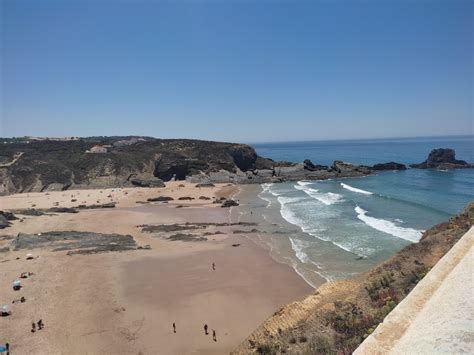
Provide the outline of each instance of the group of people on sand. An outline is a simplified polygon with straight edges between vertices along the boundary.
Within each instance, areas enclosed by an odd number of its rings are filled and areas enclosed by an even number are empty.
[[[217,342],[216,330],[212,329],[212,333],[213,341],[216,342]],[[207,324],[204,324],[204,334],[207,335],[210,333],[208,331],[209,329]],[[176,323],[174,322],[172,323],[173,333],[177,333]],[[212,270],[216,270],[216,266],[214,262],[212,262]]]
[[[36,326],[37,324],[37,329],[40,330],[44,328],[44,324],[41,318],[37,323],[33,322],[32,325],[31,333],[32,331],[32,333],[36,332]]]
[[[42,319],[38,321],[32,323],[31,333],[33,333],[44,328],[44,323]],[[0,345],[0,354],[6,353],[8,355],[10,354],[10,344],[5,342],[5,345]],[[23,287],[18,279],[13,282],[13,291],[20,291]],[[22,272],[20,275],[20,279],[26,279],[35,274],[31,272]],[[12,304],[22,303],[26,303],[26,299],[23,295],[18,299],[13,299]],[[2,316],[7,316],[11,314],[11,311],[2,311]],[[34,257],[30,254],[28,254],[25,260],[30,260]],[[19,257],[16,259],[20,259]]]
[[[212,333],[213,341],[216,342],[217,342],[217,339],[216,332],[213,328]],[[204,324],[204,331],[205,335],[207,335],[209,334],[208,329],[208,325],[206,324]],[[173,329],[173,333],[177,333],[176,327],[176,323],[174,321],[172,325]]]

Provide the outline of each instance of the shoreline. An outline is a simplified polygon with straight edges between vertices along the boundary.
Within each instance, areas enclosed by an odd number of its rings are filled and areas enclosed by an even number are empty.
[[[231,211],[197,197],[202,196],[236,196],[241,187],[222,185],[211,188],[197,188],[189,184],[174,183],[164,188],[145,188],[86,190],[23,194],[0,197],[1,209],[18,209],[32,207],[47,208],[60,201],[60,207],[71,207],[73,198],[89,203],[111,199],[118,205],[114,209],[82,210],[78,213],[60,213],[35,217],[17,215],[24,221],[16,221],[2,233],[14,236],[18,233],[43,233],[49,231],[71,230],[132,235],[139,245],[150,245],[151,249],[68,256],[63,252],[54,252],[44,248],[0,253],[2,272],[0,283],[6,291],[0,302],[6,305],[19,296],[26,297],[26,303],[9,305],[13,315],[0,318],[0,333],[11,346],[12,351],[21,352],[52,353],[103,352],[176,354],[193,351],[197,353],[216,353],[230,352],[268,317],[288,303],[306,296],[313,291],[288,265],[277,262],[268,251],[246,235],[234,234],[232,226],[213,226],[212,223],[229,223]],[[211,233],[205,242],[166,241],[165,235],[153,235],[142,231],[137,225],[164,223],[172,224],[187,223],[211,223],[203,228]],[[136,202],[160,194],[174,196],[175,200],[165,204],[137,204]],[[26,271],[34,272],[33,276],[22,281],[23,288],[16,292],[10,288],[11,281]],[[205,321],[217,332],[217,343],[203,336],[202,326]],[[31,323],[42,318],[46,329],[30,333]],[[24,259],[29,251],[40,258],[28,261]],[[176,200],[180,196],[193,196],[196,200],[188,201]],[[177,337],[170,331],[173,321],[178,325]],[[216,262],[216,272],[209,269],[212,262]],[[0,248],[9,241],[0,239]],[[212,234],[220,228],[223,234]]]

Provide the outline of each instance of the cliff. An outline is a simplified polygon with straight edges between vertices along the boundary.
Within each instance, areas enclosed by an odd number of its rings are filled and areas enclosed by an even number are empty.
[[[407,246],[391,258],[368,272],[349,280],[326,283],[305,299],[285,306],[266,321],[235,350],[232,354],[247,354],[251,353],[270,354],[292,353],[305,354],[351,354],[365,338],[369,336],[384,319],[411,291],[428,272],[474,224],[474,203],[470,203],[461,214],[444,223],[437,225],[426,231],[419,242]]]
[[[98,188],[132,186],[162,186],[162,181],[177,180],[187,180],[198,183],[218,182],[247,183],[278,182],[290,180],[315,179],[366,175],[372,172],[371,168],[338,162],[334,163],[332,167],[314,166],[310,169],[306,163],[299,164],[283,162],[277,162],[258,156],[253,148],[248,145],[183,139],[157,139],[149,137],[90,137],[58,140],[30,138],[14,139],[0,139],[0,195],[22,192],[57,190],[64,190],[72,188]]]

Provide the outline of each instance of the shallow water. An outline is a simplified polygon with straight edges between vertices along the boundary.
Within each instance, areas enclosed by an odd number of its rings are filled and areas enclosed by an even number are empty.
[[[264,184],[260,187],[245,187],[239,197],[242,205],[234,210],[233,217],[245,221],[250,220],[258,222],[263,233],[257,234],[253,237],[268,246],[275,258],[289,264],[311,285],[318,284],[321,276],[328,280],[343,279],[364,271],[391,256],[403,247],[419,240],[424,230],[459,213],[466,204],[474,200],[474,169],[439,171],[410,169],[405,171],[387,171],[368,177],[319,181],[304,181],[275,184]],[[369,164],[391,160],[404,163],[422,162],[432,148],[445,147],[455,148],[459,159],[464,159],[472,162],[473,152],[473,137],[435,139],[370,141],[290,143],[256,146],[257,153],[279,160],[301,161],[308,157],[316,163],[329,164],[334,159]]]

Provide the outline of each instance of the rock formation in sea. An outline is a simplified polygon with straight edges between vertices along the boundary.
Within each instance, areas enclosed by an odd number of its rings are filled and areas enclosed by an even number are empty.
[[[406,165],[399,163],[393,162],[390,162],[386,163],[382,163],[376,164],[372,166],[372,169],[377,171],[384,170],[405,170],[407,169]]]
[[[457,160],[455,157],[455,150],[447,148],[441,148],[437,149],[433,149],[429,154],[428,157],[424,162],[417,164],[412,164],[409,166],[413,168],[426,169],[434,169],[445,170],[450,169],[469,168],[473,168],[474,165],[470,164],[463,160]]]
[[[291,303],[276,312],[253,332],[232,354],[249,354],[253,353],[268,354],[286,353],[291,354],[351,354],[358,346],[377,326],[393,308],[405,298],[416,285],[429,271],[474,224],[474,203],[471,203],[457,216],[444,223],[439,224],[426,231],[419,242],[411,244],[397,253],[391,258],[365,273],[348,280],[329,282],[321,286],[305,299]]]

